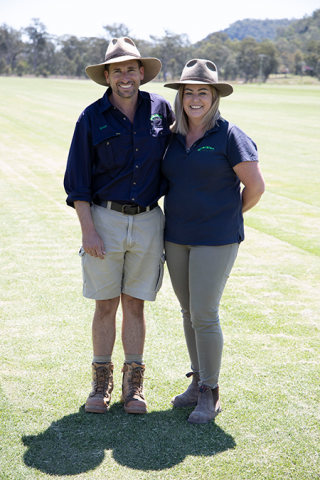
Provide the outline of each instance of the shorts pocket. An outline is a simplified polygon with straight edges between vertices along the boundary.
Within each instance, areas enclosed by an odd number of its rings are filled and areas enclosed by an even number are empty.
[[[164,273],[164,265],[166,260],[165,255],[166,254],[162,254],[160,258],[159,269],[159,273],[155,289],[156,294],[159,291],[162,285]]]

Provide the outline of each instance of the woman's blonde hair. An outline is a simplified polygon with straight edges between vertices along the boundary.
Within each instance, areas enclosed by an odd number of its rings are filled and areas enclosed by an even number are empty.
[[[180,85],[179,89],[176,95],[174,103],[174,108],[176,119],[173,125],[170,127],[173,133],[179,133],[185,136],[187,135],[189,128],[188,122],[188,118],[183,108],[183,99],[184,89],[186,85]],[[212,85],[208,85],[213,94],[213,102],[211,107],[205,116],[203,120],[204,128],[204,132],[208,131],[216,125],[217,121],[221,118],[219,109],[220,99],[220,92],[213,87]]]

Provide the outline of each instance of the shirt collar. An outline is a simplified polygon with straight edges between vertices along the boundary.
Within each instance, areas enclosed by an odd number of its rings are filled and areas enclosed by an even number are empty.
[[[99,109],[99,113],[101,113],[112,107],[112,105],[109,99],[109,95],[111,94],[111,88],[109,87],[104,94],[100,101]]]
[[[213,128],[209,129],[211,130],[206,131],[203,137],[204,137],[214,132],[219,130],[220,128],[220,124],[222,120],[221,118],[220,118]]]
[[[199,138],[195,143],[197,143],[208,135],[219,130],[220,128],[220,124],[222,120],[224,119],[220,118],[213,128],[212,128],[204,133],[203,137]],[[179,133],[178,132],[177,137],[181,143],[185,146],[186,144],[186,137],[183,135]]]
[[[103,96],[100,101],[99,112],[100,113],[101,113],[107,110],[112,107],[113,107],[113,105],[110,101],[109,96],[110,96],[112,91],[111,87],[109,87]],[[146,92],[140,91],[139,89],[138,94],[138,100],[137,107],[139,106],[141,102],[147,100],[145,99],[150,99],[151,101],[150,95]]]

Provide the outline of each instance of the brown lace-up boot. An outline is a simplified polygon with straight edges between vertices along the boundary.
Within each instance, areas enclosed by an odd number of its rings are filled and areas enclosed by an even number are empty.
[[[109,362],[104,364],[92,363],[92,385],[93,389],[88,398],[85,405],[85,411],[95,413],[105,413],[109,409],[109,405],[111,400],[111,395],[113,388],[113,370],[114,366],[112,362]]]
[[[177,407],[188,407],[197,405],[199,394],[199,388],[198,383],[200,380],[199,374],[196,372],[190,372],[185,375],[189,378],[192,375],[192,381],[185,392],[181,394],[176,396],[171,400],[171,404]]]
[[[188,423],[196,424],[207,423],[218,415],[221,411],[220,403],[219,398],[219,389],[218,385],[215,389],[211,389],[203,385],[199,390],[199,396],[197,406],[191,414],[188,419]]]
[[[128,413],[134,413],[143,414],[147,412],[147,404],[143,392],[143,383],[145,366],[133,362],[132,364],[124,364],[122,370],[123,374],[122,391],[121,401],[124,402],[124,410]]]

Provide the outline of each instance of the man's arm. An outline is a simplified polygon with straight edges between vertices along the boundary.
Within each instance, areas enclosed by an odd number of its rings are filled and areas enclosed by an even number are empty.
[[[91,256],[98,257],[103,260],[106,254],[103,242],[101,238],[95,229],[91,213],[90,207],[90,203],[83,201],[75,201],[74,204],[80,223],[82,232],[82,245],[85,252]]]

